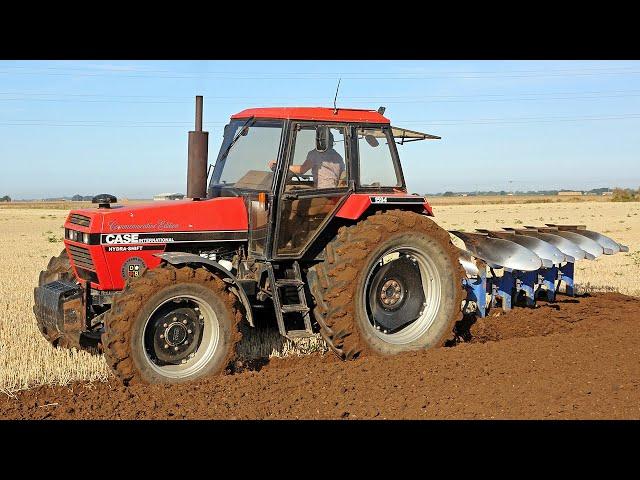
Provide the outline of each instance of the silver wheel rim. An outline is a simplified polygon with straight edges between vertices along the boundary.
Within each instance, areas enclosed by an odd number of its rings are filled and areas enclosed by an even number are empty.
[[[415,341],[424,335],[434,323],[439,310],[442,294],[442,282],[435,264],[428,256],[412,247],[408,246],[400,246],[384,252],[370,268],[365,281],[362,299],[366,318],[365,327],[377,337],[388,343],[397,345],[408,344]],[[409,256],[415,260],[419,268],[425,303],[423,310],[416,320],[395,332],[391,333],[386,333],[381,329],[376,328],[367,308],[370,292],[370,283],[375,270],[384,261],[399,254]]]
[[[220,336],[220,326],[215,312],[208,303],[197,296],[191,295],[179,295],[170,298],[158,305],[147,319],[144,326],[141,347],[143,351],[143,357],[147,364],[157,373],[167,378],[178,379],[194,376],[202,370],[212,359],[218,347]],[[173,302],[177,305],[185,301],[196,304],[202,318],[202,332],[197,348],[186,362],[174,365],[159,365],[150,355],[148,351],[149,346],[146,337],[148,327],[158,311],[164,306]]]

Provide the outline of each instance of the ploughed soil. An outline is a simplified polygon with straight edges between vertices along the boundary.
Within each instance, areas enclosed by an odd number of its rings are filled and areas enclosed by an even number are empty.
[[[640,299],[613,293],[605,293],[574,299],[565,297],[556,304],[540,303],[536,309],[518,308],[507,314],[494,310],[489,318],[459,324],[458,333],[465,340],[453,346],[383,358],[370,356],[343,363],[330,354],[272,360],[237,373],[223,375],[188,385],[124,387],[115,380],[108,383],[75,384],[64,387],[41,387],[0,398],[0,418],[11,419],[323,419],[434,419],[515,418],[519,419],[566,418],[591,419],[640,418]]]

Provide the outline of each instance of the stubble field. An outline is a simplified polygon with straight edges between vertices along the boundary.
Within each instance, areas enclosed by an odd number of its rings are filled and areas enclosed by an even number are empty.
[[[93,385],[113,385],[111,374],[102,357],[85,353],[52,348],[41,336],[36,326],[32,311],[34,287],[41,269],[45,267],[50,257],[59,254],[62,248],[63,222],[68,210],[23,208],[0,209],[0,390],[19,403],[20,390],[38,391],[37,386],[46,385],[94,388],[86,382],[107,382]],[[495,205],[435,205],[434,212],[438,223],[446,229],[502,228],[507,226],[540,225],[547,223],[582,223],[590,229],[600,231],[629,246],[629,253],[602,257],[593,262],[583,261],[576,265],[576,281],[587,291],[614,291],[633,296],[640,296],[640,291],[635,281],[640,264],[640,203],[585,202],[575,203],[562,202]],[[325,348],[319,340],[312,339],[297,345],[282,341],[273,331],[262,332],[259,339],[254,335],[246,335],[240,348],[242,357],[280,357],[310,352],[325,352]],[[234,377],[261,375],[261,372],[249,372]],[[321,361],[332,365],[329,355],[324,355]]]

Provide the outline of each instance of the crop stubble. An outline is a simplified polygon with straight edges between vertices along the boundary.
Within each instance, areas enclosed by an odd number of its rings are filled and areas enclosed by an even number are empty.
[[[112,375],[102,357],[86,353],[53,348],[41,337],[32,314],[33,290],[39,271],[45,267],[49,258],[62,250],[63,221],[68,211],[47,209],[14,209],[0,209],[0,315],[0,390],[8,394],[42,385],[67,385],[73,382],[110,381]],[[548,204],[492,205],[455,205],[435,207],[436,221],[446,229],[498,228],[505,226],[549,223],[585,223],[587,227],[609,235],[630,247],[630,253],[600,258],[594,262],[582,261],[576,266],[577,281],[588,291],[615,290],[630,295],[640,296],[635,280],[640,263],[640,202],[620,203],[601,202],[563,203]],[[245,336],[240,348],[241,358],[284,357],[301,353],[323,352],[327,349],[317,337],[297,342],[283,341],[274,330],[262,330]],[[517,315],[526,317],[527,311]]]

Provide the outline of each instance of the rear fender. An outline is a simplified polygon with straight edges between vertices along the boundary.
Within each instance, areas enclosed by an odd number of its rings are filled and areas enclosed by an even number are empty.
[[[247,321],[253,327],[254,325],[252,311],[248,296],[236,278],[232,273],[217,262],[195,254],[180,252],[168,252],[155,255],[164,261],[175,266],[180,265],[199,265],[214,273],[220,274],[225,282],[236,287],[231,289],[234,294],[239,298],[245,309]]]
[[[376,194],[353,194],[345,201],[336,214],[336,217],[352,220],[359,220],[367,210],[373,206],[377,208],[400,208],[415,209],[417,205],[423,209],[423,213],[429,216],[433,216],[433,212],[431,207],[425,198],[421,196],[402,193],[380,193]]]

